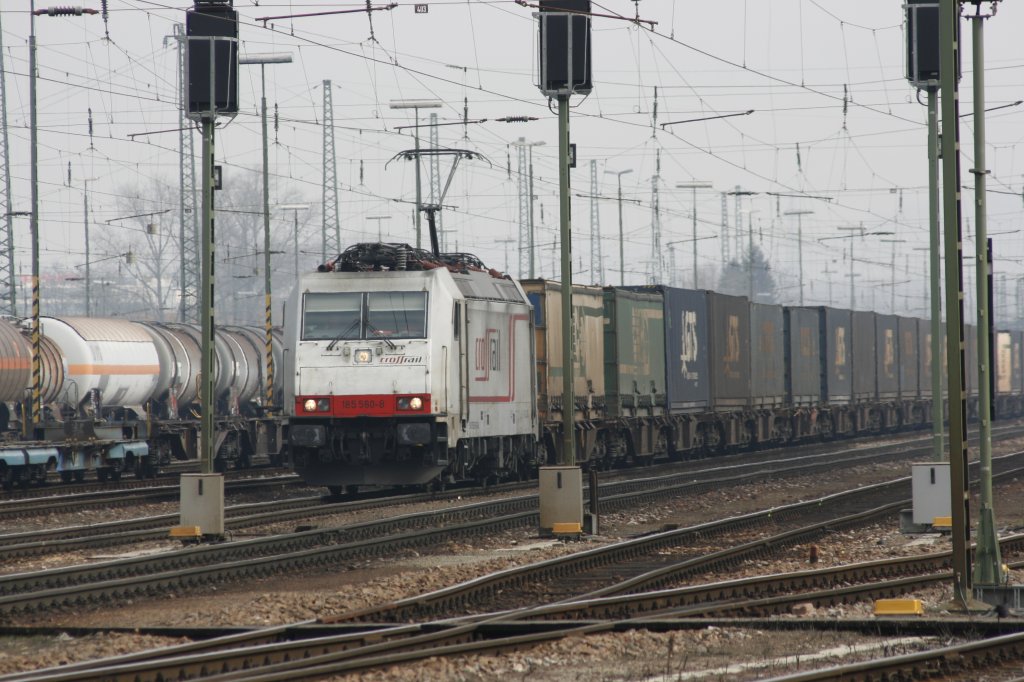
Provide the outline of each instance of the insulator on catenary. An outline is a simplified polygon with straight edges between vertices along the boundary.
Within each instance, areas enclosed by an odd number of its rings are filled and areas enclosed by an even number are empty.
[[[80,6],[57,6],[33,11],[35,15],[60,16],[80,16],[84,14],[94,15],[99,13],[99,11],[91,8],[84,8]]]

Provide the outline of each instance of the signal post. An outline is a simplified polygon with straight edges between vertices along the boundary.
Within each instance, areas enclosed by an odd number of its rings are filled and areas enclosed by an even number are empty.
[[[557,101],[558,111],[560,226],[561,250],[562,363],[563,379],[562,402],[562,445],[559,466],[542,466],[539,473],[540,487],[540,530],[542,534],[579,535],[583,529],[582,472],[576,462],[575,449],[574,347],[572,329],[571,223],[569,185],[570,152],[568,103],[572,94],[589,94],[592,89],[591,73],[590,0],[541,0],[538,14],[540,80],[538,87],[544,95]],[[592,514],[590,531],[596,532],[596,517]]]
[[[216,119],[223,116],[232,117],[238,113],[238,14],[232,7],[232,0],[195,0],[195,8],[186,12],[186,68],[187,74],[185,107],[189,119],[200,123],[202,131],[202,201],[200,307],[201,337],[201,375],[200,380],[201,426],[199,442],[200,474],[182,474],[180,524],[170,532],[172,536],[192,539],[221,537],[224,530],[223,475],[214,472],[215,446],[214,345],[213,272],[215,237],[214,190],[220,188],[220,169],[214,163],[214,130]]]

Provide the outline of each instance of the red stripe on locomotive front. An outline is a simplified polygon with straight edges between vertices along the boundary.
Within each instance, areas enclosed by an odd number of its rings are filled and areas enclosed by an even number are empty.
[[[380,417],[426,415],[431,413],[431,402],[429,394],[400,394],[370,395],[321,396],[309,395],[295,397],[295,415],[301,417]],[[399,410],[397,405],[400,398],[412,398],[417,396],[422,402],[421,408],[416,410],[410,409]],[[319,401],[324,399],[330,400],[330,408],[326,411],[307,411],[304,405],[307,400]]]

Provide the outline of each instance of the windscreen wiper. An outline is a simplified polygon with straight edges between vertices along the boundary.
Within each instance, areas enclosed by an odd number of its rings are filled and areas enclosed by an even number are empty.
[[[350,332],[359,324],[360,320],[357,318],[342,332],[333,339],[328,345],[326,349],[328,351],[333,350],[341,340],[345,340]]]
[[[376,336],[383,340],[388,347],[393,350],[397,348],[396,344],[388,338],[384,336],[380,329],[376,328],[373,324],[368,321],[366,323],[366,328]]]

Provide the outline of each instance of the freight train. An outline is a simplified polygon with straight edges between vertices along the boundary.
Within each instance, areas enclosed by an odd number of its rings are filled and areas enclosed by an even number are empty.
[[[927,320],[826,307],[789,307],[749,302],[746,298],[663,286],[621,287],[574,286],[572,328],[576,350],[572,364],[574,405],[562,401],[561,284],[544,280],[515,281],[462,254],[433,254],[402,244],[359,244],[299,280],[285,319],[285,398],[292,465],[308,483],[327,486],[336,493],[363,485],[444,484],[457,481],[518,478],[531,474],[537,465],[559,461],[563,410],[573,409],[577,458],[585,466],[601,468],[774,444],[929,426],[932,400],[930,326]],[[996,413],[1001,416],[1019,414],[1024,406],[1023,333],[1000,331],[995,338]],[[976,367],[976,335],[970,326],[965,333],[968,368]],[[968,370],[969,410],[977,410],[977,375]]]
[[[25,322],[0,318],[0,482],[4,487],[44,480],[48,471],[57,471],[63,481],[81,480],[92,470],[100,480],[117,479],[127,470],[141,477],[153,476],[159,465],[174,460],[196,459],[200,413],[204,407],[198,400],[201,339],[198,327],[185,324],[132,322],[122,318],[40,317],[41,415],[36,423],[27,424],[24,418],[31,382],[31,344]],[[282,455],[283,420],[268,414],[264,404],[264,330],[224,326],[216,328],[214,342],[216,454],[214,468],[243,467],[260,461],[279,461]],[[280,330],[274,330],[273,361],[280,368],[282,345]],[[274,390],[279,404],[283,389],[279,380]]]

